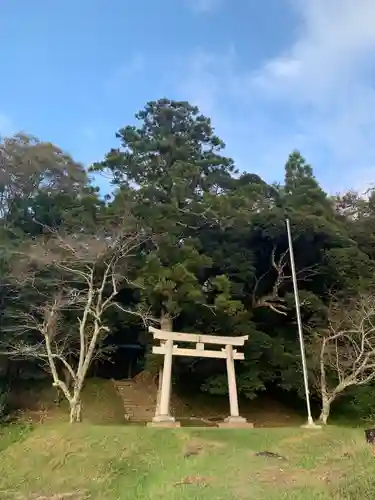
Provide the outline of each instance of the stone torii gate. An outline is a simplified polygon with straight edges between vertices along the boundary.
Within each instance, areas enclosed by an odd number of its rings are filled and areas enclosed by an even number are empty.
[[[254,427],[239,415],[239,411],[235,369],[234,360],[244,360],[244,354],[236,351],[233,346],[243,346],[248,339],[248,336],[235,337],[230,337],[184,333],[175,332],[157,329],[150,326],[148,331],[153,334],[153,338],[160,341],[160,345],[153,346],[152,353],[164,355],[164,363],[160,391],[160,399],[156,409],[155,416],[152,421],[152,425],[169,426],[178,426],[180,425],[170,413],[171,377],[172,379],[172,360],[173,356],[187,356],[226,359],[230,408],[230,416],[225,419],[219,426],[224,427],[243,427],[241,426]],[[220,350],[205,350],[205,344],[226,346]],[[177,342],[190,343],[195,343],[195,347],[189,348],[179,347]]]

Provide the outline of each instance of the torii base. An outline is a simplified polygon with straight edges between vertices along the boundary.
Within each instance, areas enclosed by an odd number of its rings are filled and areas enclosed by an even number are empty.
[[[317,430],[322,429],[322,426],[320,425],[318,425],[312,422],[311,422],[304,424],[299,427],[305,429]]]
[[[151,427],[170,428],[174,428],[179,427],[181,426],[180,422],[176,421],[174,417],[167,415],[158,415],[154,417],[152,421],[147,423],[147,426]]]
[[[245,418],[241,417],[237,417],[229,416],[224,421],[219,423],[218,426],[220,428],[253,428],[254,424],[250,422],[248,422]]]
[[[181,426],[180,422],[149,422],[146,424],[148,428],[149,427],[166,428],[177,428],[181,427]]]

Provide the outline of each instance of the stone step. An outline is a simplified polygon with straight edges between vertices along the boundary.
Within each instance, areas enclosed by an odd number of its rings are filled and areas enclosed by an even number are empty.
[[[151,421],[155,413],[156,397],[156,389],[154,392],[147,390],[147,387],[143,387],[133,381],[121,380],[123,381],[113,381],[115,387],[123,403],[125,420],[136,422],[147,422]]]
[[[127,400],[129,401],[123,401],[123,405],[126,406],[130,406],[134,408],[139,408],[140,410],[145,409],[152,409],[155,407],[156,403],[146,404],[138,404],[137,402]]]
[[[124,405],[124,409],[126,412],[130,412],[134,414],[141,414],[145,415],[152,414],[155,412],[155,409],[148,408],[140,409],[139,408],[128,405]]]

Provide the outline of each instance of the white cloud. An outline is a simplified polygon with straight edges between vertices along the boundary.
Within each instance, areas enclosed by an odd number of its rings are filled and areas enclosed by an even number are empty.
[[[292,47],[269,60],[253,75],[251,82],[253,89],[265,98],[281,100],[300,111],[303,119],[299,125],[303,133],[311,137],[316,147],[327,150],[332,160],[331,173],[334,168],[336,173],[340,165],[345,171],[341,170],[340,182],[346,187],[350,184],[363,184],[370,181],[374,173],[375,153],[373,146],[375,139],[375,92],[371,74],[375,68],[375,0],[295,0],[294,5],[300,15],[299,35]],[[359,171],[362,178],[358,179]]]
[[[298,38],[290,49],[266,62],[254,79],[255,83],[271,91],[292,93],[297,97],[315,102],[337,91],[337,86],[342,87],[364,76],[367,70],[371,69],[372,62],[369,58],[375,54],[375,0],[295,0],[293,5],[298,8],[301,19]]]
[[[236,144],[232,154],[250,169],[262,170],[267,180],[277,172],[282,175],[282,165],[286,158],[276,155],[298,147],[313,165],[318,177],[329,191],[371,184],[375,179],[375,0],[291,0],[286,4],[296,12],[299,20],[295,40],[289,47],[284,47],[278,54],[255,67],[253,62],[236,58],[232,51],[231,55],[198,54],[189,68],[189,72],[181,87],[200,104],[203,102],[203,110],[213,116],[214,122],[230,123],[230,136],[227,140],[229,146],[236,143],[236,134],[247,134],[247,146]],[[230,102],[223,112],[224,104]]]
[[[216,10],[223,4],[223,0],[185,0],[187,6],[192,10],[197,13],[204,13],[211,12]]]

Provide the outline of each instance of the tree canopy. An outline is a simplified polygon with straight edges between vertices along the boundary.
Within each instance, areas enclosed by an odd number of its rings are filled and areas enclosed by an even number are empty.
[[[15,263],[25,247],[50,243],[50,234],[64,234],[64,244],[72,238],[71,252],[81,238],[92,248],[104,241],[108,243],[124,218],[131,220],[132,230],[142,242],[131,255],[131,280],[120,258],[116,264],[116,298],[105,283],[102,300],[113,299],[121,306],[91,320],[106,332],[126,330],[126,325],[132,324],[141,337],[148,342],[144,324],[134,320],[134,310],[147,311],[154,321],[168,320],[175,330],[232,335],[250,335],[243,362],[238,368],[238,389],[244,396],[251,398],[270,387],[301,393],[300,359],[285,219],[290,218],[306,343],[316,346],[317,332],[324,331],[330,319],[332,298],[354,305],[357,296],[372,295],[374,287],[375,193],[371,191],[365,195],[352,191],[333,196],[325,192],[314,175],[313,169],[299,151],[293,151],[286,160],[283,182],[271,184],[252,172],[239,172],[233,160],[225,155],[225,144],[216,134],[211,120],[188,102],[163,99],[147,103],[136,115],[137,125],[125,125],[116,134],[117,143],[106,155],[91,166],[90,171],[111,176],[112,193],[103,199],[84,168],[56,146],[22,134],[4,139],[0,145],[0,267],[2,274],[0,285],[0,318],[1,340],[6,342],[12,319],[12,298],[16,297],[25,314],[24,304],[38,300],[35,288],[29,284],[23,288],[14,285]],[[191,362],[184,360],[177,365],[177,377],[189,373],[201,389],[216,394],[226,392],[223,365],[215,362]],[[42,283],[57,279],[51,268],[45,268]],[[87,272],[85,261],[76,256],[77,273]],[[104,271],[99,260],[93,263],[97,277]],[[73,328],[69,315],[65,311],[62,317]],[[329,377],[335,377],[335,371],[328,365]],[[315,371],[311,354],[311,377]],[[352,306],[358,315],[359,305]]]

